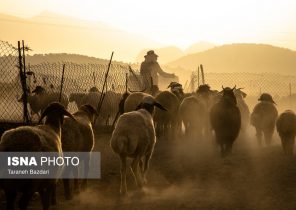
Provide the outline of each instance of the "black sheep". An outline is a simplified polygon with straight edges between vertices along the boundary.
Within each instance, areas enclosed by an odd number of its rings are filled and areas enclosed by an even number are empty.
[[[234,92],[235,87],[231,88],[228,87],[224,88],[223,87],[222,96],[218,102],[211,108],[210,113],[210,119],[211,125],[215,133],[217,143],[221,146],[221,153],[222,157],[224,157],[231,153],[233,144],[237,137],[239,133],[241,125],[241,115],[239,110]]]
[[[275,102],[273,100],[271,95],[267,93],[263,93],[257,101],[261,101],[255,106],[251,115],[251,123],[256,129],[256,135],[258,142],[259,145],[263,144],[262,143],[262,134],[264,134],[264,137],[266,145],[270,145],[271,144],[272,136],[274,132],[277,116],[278,118],[278,112],[275,106]]]
[[[287,110],[281,114],[277,120],[276,124],[277,130],[281,139],[283,149],[286,155],[293,155],[294,146],[295,142],[296,130],[296,117],[295,113],[291,110]]]

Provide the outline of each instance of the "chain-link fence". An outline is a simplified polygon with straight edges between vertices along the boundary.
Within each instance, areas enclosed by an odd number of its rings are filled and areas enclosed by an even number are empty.
[[[102,64],[78,64],[69,62],[53,63],[43,63],[33,65],[26,65],[26,69],[25,74],[27,90],[27,98],[29,106],[29,117],[34,123],[39,119],[38,113],[34,112],[34,105],[39,105],[40,101],[36,100],[32,97],[36,94],[31,92],[38,86],[43,87],[48,95],[59,96],[61,92],[70,100],[68,107],[70,112],[76,111],[78,106],[80,105],[78,101],[82,98],[87,98],[83,101],[86,103],[90,102],[92,105],[97,106],[101,97],[104,99],[101,110],[102,123],[109,125],[112,123],[118,110],[118,106],[122,93],[129,89],[132,90],[139,90],[143,89],[139,73],[131,70],[127,64],[112,63],[106,81],[104,91],[103,86],[105,80],[108,67],[108,63]],[[15,123],[23,122],[24,116],[23,102],[24,92],[22,88],[20,76],[19,59],[23,59],[18,54],[18,49],[6,42],[0,41],[0,73],[1,99],[0,106],[1,110],[0,117],[0,122]],[[90,91],[96,86],[97,94],[92,94],[92,98],[87,97]],[[63,76],[63,66],[65,67]]]
[[[76,96],[81,99],[86,95],[88,95],[91,88],[95,87],[101,93],[108,67],[108,61],[103,64],[94,64],[92,63],[80,64],[69,62],[64,62],[54,63],[44,62],[38,64],[30,65],[26,64],[26,80],[29,97],[33,95],[32,91],[38,86],[42,86],[49,93],[66,94],[70,102],[67,108],[72,112],[76,111],[79,104]],[[269,92],[280,105],[284,104],[290,108],[295,108],[296,102],[296,96],[295,92],[296,84],[296,76],[284,76],[280,74],[262,73],[264,74],[240,73],[209,73],[205,72],[203,76],[205,83],[209,84],[212,89],[221,90],[222,85],[232,87],[235,85],[243,88],[248,95],[247,101],[252,105],[256,103],[259,95],[264,92]],[[20,79],[19,60],[18,49],[6,42],[0,41],[0,85],[1,89],[0,102],[0,122],[23,122],[24,112],[21,98],[24,92],[21,85]],[[109,74],[107,78],[104,99],[101,112],[103,118],[102,123],[110,125],[118,111],[118,104],[122,93],[129,89],[136,91],[145,89],[141,83],[141,78],[138,71],[131,71],[128,64],[118,63],[115,62],[111,64]],[[196,70],[192,75],[188,83],[184,88],[186,92],[191,92],[197,89],[198,85],[202,83],[202,77]],[[97,105],[101,96],[100,94],[93,94],[95,98],[90,101],[95,101],[94,106],[98,106]],[[32,108],[29,106],[30,117],[33,121],[37,121],[38,115],[33,115]],[[165,89],[170,81],[163,80],[162,84]],[[63,85],[62,80],[63,65],[65,65]],[[137,64],[130,66],[134,69],[140,69]]]
[[[17,102],[16,96],[21,92],[21,86],[19,74],[18,61],[18,52],[16,48],[10,44],[6,42],[0,40],[0,99],[0,122],[18,122],[22,120],[23,115],[23,111],[22,104]]]
[[[291,76],[281,75],[280,72],[278,74],[272,73],[260,73],[256,74],[252,73],[206,73],[205,71],[204,76],[205,83],[210,85],[212,90],[222,90],[222,85],[225,87],[234,87],[243,88],[243,91],[248,94],[247,100],[251,106],[257,103],[258,96],[262,93],[269,93],[273,96],[275,101],[283,108],[288,108],[292,109],[296,107],[296,76]],[[192,73],[191,80],[190,84],[187,86],[186,91],[191,92],[197,89],[198,85],[202,83],[202,76],[197,71]]]
[[[37,86],[41,86],[46,89],[47,92],[59,94],[62,90],[63,94],[67,95],[70,102],[68,108],[70,112],[74,112],[80,104],[80,100],[84,98],[85,99],[82,103],[89,103],[92,105],[97,107],[103,90],[103,86],[108,67],[108,64],[78,64],[66,62],[61,63],[42,63],[40,64],[27,66],[27,85],[30,91],[34,90]],[[140,79],[137,72],[131,73],[128,65],[116,64],[111,64],[104,91],[105,95],[101,110],[101,115],[103,118],[104,124],[111,125],[118,111],[118,107],[121,96],[127,89],[138,90],[142,89]],[[65,65],[63,83],[62,81],[62,77],[63,65]],[[89,91],[95,87],[96,91],[91,93]]]

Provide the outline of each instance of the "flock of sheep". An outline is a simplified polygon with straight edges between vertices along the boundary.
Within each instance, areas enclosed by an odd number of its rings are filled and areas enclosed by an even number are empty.
[[[113,151],[119,156],[121,163],[121,178],[120,191],[123,195],[127,193],[126,175],[127,171],[127,157],[132,159],[131,168],[137,184],[140,188],[146,183],[146,175],[156,142],[156,136],[164,136],[168,139],[176,139],[183,135],[192,137],[197,140],[215,138],[221,149],[222,158],[232,153],[232,147],[240,132],[245,132],[247,127],[251,123],[256,129],[256,135],[259,144],[262,144],[262,134],[264,134],[265,144],[270,145],[275,126],[281,138],[284,151],[288,156],[293,154],[294,141],[296,133],[296,114],[290,110],[285,111],[279,117],[275,103],[270,94],[265,93],[260,96],[259,101],[251,113],[244,99],[247,95],[239,88],[222,87],[222,91],[211,90],[210,85],[201,85],[195,93],[183,93],[182,85],[173,81],[168,87],[171,91],[153,91],[153,94],[141,92],[125,93],[121,96],[114,93],[109,93],[110,96],[105,95],[105,99],[116,99],[120,115],[117,121],[111,137],[110,144]],[[91,153],[95,143],[93,127],[94,119],[100,115],[104,118],[111,117],[103,114],[108,113],[108,105],[98,113],[98,99],[101,95],[96,88],[92,88],[88,93],[70,95],[69,100],[64,94],[60,103],[56,102],[58,98],[56,93],[50,93],[41,87],[35,87],[35,95],[29,96],[28,103],[35,114],[41,113],[40,121],[45,118],[44,124],[34,126],[24,126],[9,130],[2,135],[0,145],[0,151],[15,151],[56,152],[61,153],[65,151],[77,152],[81,151]],[[26,209],[33,194],[39,191],[43,209],[48,209],[50,205],[56,203],[55,189],[58,177],[56,179],[46,180],[1,180],[0,186],[5,192],[7,200],[7,209],[14,209],[14,204],[17,192],[22,192],[22,196],[19,202],[20,209]],[[69,180],[64,180],[65,198],[72,199],[72,193],[69,187]],[[79,110],[72,114],[67,111],[69,101],[75,102]],[[85,157],[85,171],[87,175],[89,168],[89,157]],[[74,187],[78,189],[78,180],[74,178]],[[82,183],[82,188],[87,186],[86,178]],[[78,171],[71,171],[77,175]],[[182,125],[185,131],[184,135]]]

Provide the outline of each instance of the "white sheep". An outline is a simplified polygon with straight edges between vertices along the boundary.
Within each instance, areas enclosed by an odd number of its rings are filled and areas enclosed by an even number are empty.
[[[137,107],[142,101],[144,97],[149,96],[150,96],[150,94],[142,92],[134,92],[132,93],[128,96],[127,97],[124,102],[124,112],[128,112],[135,111]]]
[[[97,114],[96,110],[90,105],[82,105],[77,112],[72,115],[75,117],[76,121],[69,119],[65,119],[62,128],[62,148],[63,152],[88,152],[89,155],[83,156],[84,166],[84,176],[87,177],[89,170],[90,157],[90,153],[93,149],[95,141],[94,136],[93,128],[92,127],[92,123],[94,119]],[[69,173],[73,172],[75,177],[74,184],[74,190],[78,190],[78,166],[73,168],[69,168],[69,170],[65,170],[65,173]],[[69,184],[70,184],[69,179],[64,179],[65,196],[67,200],[71,199],[72,197]],[[82,188],[86,188],[87,183],[87,179],[84,179],[82,183]]]
[[[31,116],[38,115],[36,116],[40,117],[40,113],[42,108],[42,103],[40,103],[39,98],[38,96],[34,95],[27,95],[27,102],[30,106],[30,110]],[[18,99],[18,103],[19,102],[23,103],[24,97],[24,93],[20,99]]]
[[[98,111],[100,112],[98,113],[100,117],[102,122],[107,122],[108,119],[113,119],[115,116],[118,110],[118,103],[119,105],[121,95],[118,93],[113,92],[115,91],[107,91],[104,95],[103,101],[101,105],[100,110],[97,110],[98,108],[99,103],[101,98],[101,93],[99,92],[90,92],[83,97],[81,102],[84,104],[90,104],[92,107]]]
[[[120,191],[123,195],[127,193],[126,178],[126,168],[127,170],[126,161],[127,157],[132,158],[133,160],[131,166],[132,171],[134,175],[136,182],[139,187],[142,187],[146,180],[146,173],[148,169],[149,165],[149,161],[151,157],[153,152],[154,146],[156,142],[155,130],[152,115],[154,111],[154,106],[156,106],[163,110],[165,110],[160,104],[156,102],[152,96],[147,96],[143,98],[143,99],[137,110],[126,113],[120,116],[113,132],[110,143],[111,147],[116,154],[118,154],[121,160],[121,184]]]
[[[28,94],[27,97],[27,101],[30,106],[32,115],[37,114],[35,115],[40,116],[40,112],[41,114],[49,104],[53,102],[59,102],[60,94],[61,93],[55,92],[47,92],[43,87],[39,86],[38,86],[31,92],[36,94],[32,95]],[[61,104],[67,109],[69,102],[68,97],[66,94],[62,94],[61,97]],[[22,96],[19,100],[18,98],[18,102],[23,102],[24,98],[24,95],[22,95]]]
[[[31,126],[21,126],[17,128],[6,131],[1,137],[0,148],[1,153],[2,152],[55,152],[62,155],[61,136],[61,128],[64,115],[68,116],[74,120],[76,119],[59,103],[51,103],[42,114],[40,121],[46,117],[45,123],[43,125]],[[42,202],[43,209],[48,209],[50,204],[50,198],[54,204],[55,202],[55,188],[58,176],[56,179],[39,179],[11,180],[1,180],[0,186],[4,189],[7,200],[7,209],[14,209],[14,201],[16,197],[16,192],[22,192],[22,196],[19,203],[20,209],[27,209],[28,204],[33,194],[38,191],[40,193]]]
[[[67,95],[63,93],[61,95],[61,99],[60,97],[60,93],[56,92],[51,92],[47,91],[41,86],[36,86],[36,88],[31,92],[34,93],[38,97],[38,101],[40,104],[41,108],[41,112],[43,112],[46,107],[51,103],[56,102],[60,102],[66,109],[68,108],[69,100]]]

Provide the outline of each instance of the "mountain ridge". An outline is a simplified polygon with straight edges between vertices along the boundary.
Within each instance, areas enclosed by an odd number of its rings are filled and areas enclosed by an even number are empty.
[[[256,73],[259,72],[266,72],[277,73],[279,72],[289,74],[296,74],[295,70],[296,66],[296,51],[287,48],[277,47],[272,45],[264,44],[238,43],[240,44],[232,44],[224,45],[207,50],[203,52],[196,53],[188,55],[171,62],[167,63],[168,66],[175,67],[181,67],[187,69],[197,69],[198,65],[202,64],[207,72],[227,73],[244,72]]]

